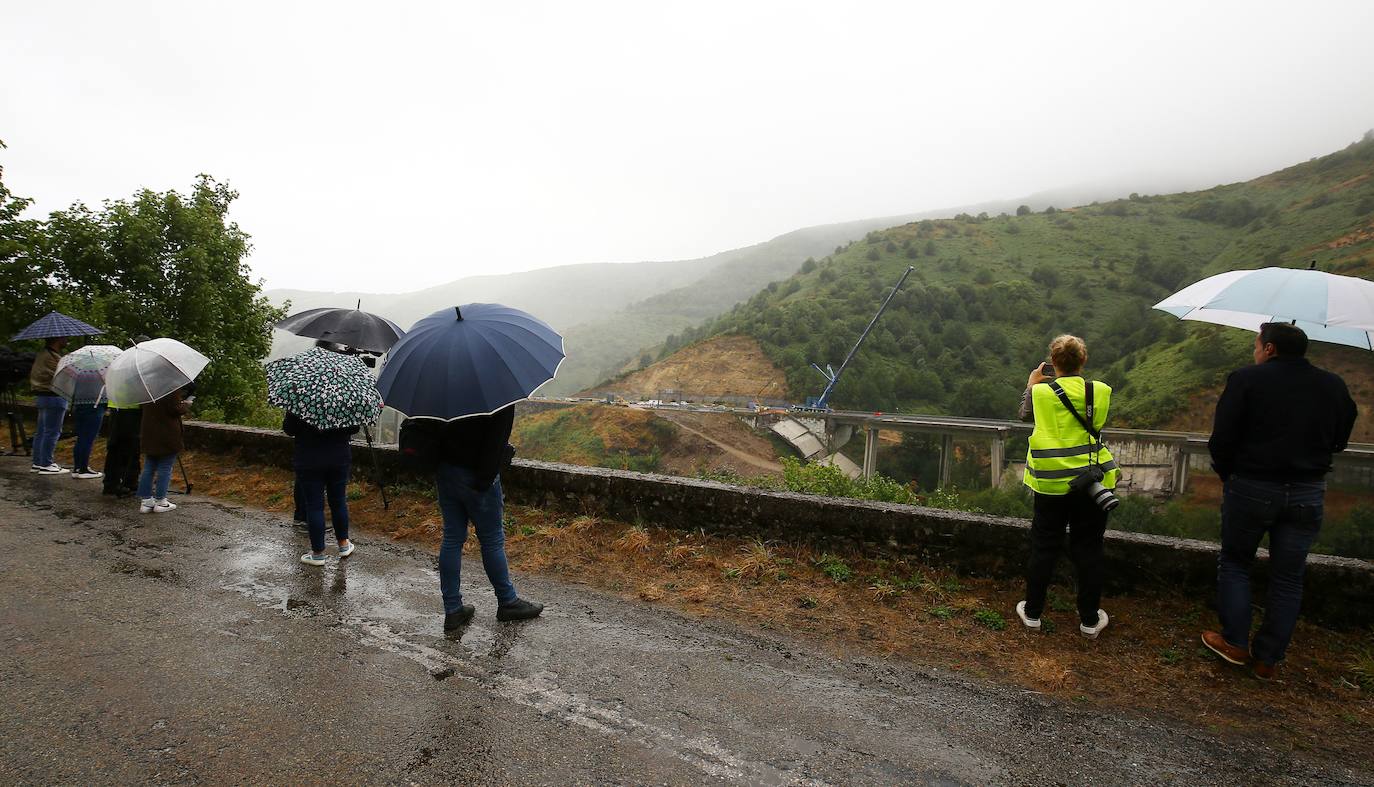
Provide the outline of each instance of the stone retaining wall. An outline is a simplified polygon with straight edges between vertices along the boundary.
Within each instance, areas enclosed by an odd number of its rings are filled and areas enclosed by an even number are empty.
[[[828,550],[857,549],[869,554],[914,557],[974,575],[1009,578],[1021,577],[1027,550],[1027,520],[900,505],[757,490],[702,480],[517,459],[501,480],[511,502],[570,511],[603,514],[628,521],[726,535],[812,544]],[[1209,599],[1214,591],[1217,546],[1213,543],[1108,530],[1106,544],[1108,592],[1183,590]],[[1309,618],[1340,627],[1374,623],[1374,564],[1354,559],[1312,554],[1308,562],[1304,612]],[[260,462],[290,467],[293,441],[279,432],[188,421],[185,436],[192,447],[219,451],[243,449]],[[403,475],[394,447],[376,449],[377,462],[390,480]],[[365,445],[354,444],[354,469],[371,474],[373,459]],[[1262,553],[1257,574],[1263,584],[1265,557]]]

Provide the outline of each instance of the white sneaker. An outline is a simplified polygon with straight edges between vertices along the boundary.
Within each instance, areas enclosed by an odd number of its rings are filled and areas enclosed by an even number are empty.
[[[153,513],[165,513],[173,510],[178,507],[165,498],[155,501],[152,510]]]
[[[327,562],[325,555],[316,555],[310,552],[301,555],[300,562],[308,565],[317,566],[325,566]]]
[[[31,464],[31,473],[37,473],[41,472],[44,468],[42,466],[35,464]]]
[[[1041,620],[1038,618],[1028,618],[1025,612],[1026,602],[1023,600],[1016,605],[1015,610],[1022,623],[1028,628],[1034,630],[1039,630],[1041,627]]]
[[[101,472],[87,469],[87,470],[73,472],[72,477],[76,479],[97,479],[102,478],[104,474]]]
[[[350,540],[349,545],[345,548],[340,548],[338,552],[338,558],[343,559],[348,557],[356,550],[356,545]]]
[[[154,509],[156,501],[152,498],[145,498],[141,500],[140,507],[140,513],[151,513]]]
[[[1084,637],[1091,639],[1095,639],[1101,631],[1107,627],[1109,620],[1108,615],[1103,610],[1099,609],[1098,614],[1099,619],[1096,626],[1089,627],[1080,623],[1080,631]]]
[[[38,473],[42,475],[55,475],[67,473],[69,470],[55,463],[53,463],[46,467],[42,467],[37,470]]]

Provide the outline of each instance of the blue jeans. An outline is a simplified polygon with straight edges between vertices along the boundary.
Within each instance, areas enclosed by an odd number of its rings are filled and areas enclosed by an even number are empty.
[[[68,403],[63,397],[51,395],[38,395],[35,400],[38,413],[36,434],[33,439],[32,464],[41,468],[53,464],[53,457]]]
[[[88,470],[91,452],[100,430],[107,406],[104,402],[99,404],[77,404],[72,409],[73,420],[76,437],[73,466],[76,471]]]
[[[309,532],[312,551],[317,554],[323,553],[326,545],[325,534],[324,509],[327,500],[329,507],[336,541],[348,540],[349,534],[349,514],[347,506],[347,487],[350,476],[351,465],[328,466],[296,469],[296,482]]]
[[[170,454],[162,457],[145,456],[137,492],[140,499],[154,498],[161,501],[166,498],[176,454]],[[156,490],[154,495],[154,476],[156,476]]]
[[[1224,638],[1230,645],[1249,650],[1255,660],[1271,665],[1283,659],[1297,621],[1301,605],[1306,557],[1320,530],[1326,482],[1272,482],[1232,477],[1225,483],[1222,510],[1222,542],[1218,562],[1218,612]],[[1269,536],[1269,580],[1263,622],[1251,643],[1250,634],[1252,620],[1250,570],[1258,547],[1266,531]]]
[[[499,478],[485,492],[474,489],[474,474],[465,467],[444,463],[439,465],[436,476],[439,505],[443,520],[443,535],[439,555],[440,587],[446,614],[459,611],[463,605],[460,584],[462,548],[468,534],[468,522],[472,521],[479,542],[483,566],[500,605],[513,602],[519,598],[509,576],[507,560],[504,550],[503,495]]]

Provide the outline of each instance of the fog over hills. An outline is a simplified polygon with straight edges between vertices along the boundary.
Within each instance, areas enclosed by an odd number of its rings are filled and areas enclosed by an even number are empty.
[[[960,214],[1013,213],[1020,204],[1039,210],[1051,205],[1066,206],[1123,196],[1131,191],[1152,190],[1138,183],[1161,185],[1179,179],[1156,175],[1136,180],[1137,185],[1089,184],[1037,193],[1026,197],[799,229],[758,244],[697,259],[665,262],[595,263],[559,266],[509,274],[468,277],[417,291],[390,294],[277,289],[264,292],[275,305],[290,302],[292,312],[327,306],[351,307],[361,302],[362,308],[388,318],[405,328],[434,311],[471,302],[496,302],[528,310],[564,334],[568,356],[557,378],[541,392],[558,396],[587,388],[634,363],[643,352],[688,329],[720,315],[773,282],[794,275],[808,257],[819,258],[870,232],[924,219],[947,218]],[[278,331],[272,357],[295,352],[307,344]],[[384,267],[389,285],[405,274],[403,261]]]

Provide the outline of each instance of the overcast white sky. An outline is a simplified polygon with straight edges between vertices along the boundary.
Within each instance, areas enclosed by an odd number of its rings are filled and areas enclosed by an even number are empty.
[[[984,3],[422,3],[187,2],[0,2],[0,49],[7,67],[0,83],[0,162],[11,190],[37,199],[41,211],[131,194],[140,187],[186,189],[200,171],[228,181],[242,193],[234,217],[254,237],[253,270],[272,287],[405,291],[473,274],[524,270],[566,263],[690,258],[753,243],[802,226],[937,208],[1095,181],[1178,175],[1200,186],[1249,177],[1343,147],[1374,125],[1374,2]]]

